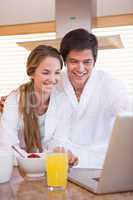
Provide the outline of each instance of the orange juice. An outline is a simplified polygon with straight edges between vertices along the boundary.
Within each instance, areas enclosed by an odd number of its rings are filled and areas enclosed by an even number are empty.
[[[55,187],[61,187],[65,188],[67,183],[68,164],[68,158],[66,153],[51,153],[47,155],[47,160],[46,164],[47,172],[47,182],[48,186]]]

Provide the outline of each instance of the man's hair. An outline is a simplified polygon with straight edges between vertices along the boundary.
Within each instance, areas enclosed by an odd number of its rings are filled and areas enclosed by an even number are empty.
[[[90,49],[92,52],[94,59],[95,63],[96,62],[97,54],[98,44],[96,36],[93,34],[88,32],[87,30],[83,29],[79,28],[81,29],[76,29],[69,32],[65,35],[61,42],[60,47],[60,52],[65,62],[68,55],[71,50],[81,51],[86,49]]]

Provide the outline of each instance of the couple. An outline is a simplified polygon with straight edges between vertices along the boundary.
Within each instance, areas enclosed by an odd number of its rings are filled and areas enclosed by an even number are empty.
[[[30,82],[20,86],[17,90],[12,92],[7,98],[1,119],[0,130],[0,143],[7,145],[18,145],[27,152],[41,152],[46,148],[56,151],[63,151],[67,149],[69,160],[69,164],[73,165],[77,163],[77,157],[79,160],[78,167],[102,168],[103,163],[114,120],[117,114],[125,110],[128,104],[128,96],[126,87],[119,81],[114,79],[109,75],[102,71],[96,70],[94,67],[97,57],[97,52],[98,46],[96,37],[84,29],[75,29],[66,34],[62,40],[60,47],[60,53],[55,49],[49,46],[41,45],[35,48],[30,54],[27,61],[27,73],[30,78]],[[61,71],[63,65],[62,56],[66,67]]]

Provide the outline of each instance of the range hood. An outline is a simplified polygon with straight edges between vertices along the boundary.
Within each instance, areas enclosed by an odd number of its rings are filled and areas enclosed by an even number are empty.
[[[61,38],[68,32],[74,29],[79,28],[84,28],[90,31],[91,31],[95,17],[96,17],[97,7],[96,0],[56,0],[56,10],[55,8],[56,14],[55,12],[56,18],[56,30],[57,38]]]
[[[68,32],[74,29],[79,28],[84,28],[91,32],[92,28],[95,23],[96,16],[97,10],[97,0],[82,0],[84,1],[78,0],[55,0],[55,6],[56,26],[56,39],[52,40],[46,40],[22,42],[16,43],[30,51],[37,46],[41,44],[51,45],[58,49],[59,49],[61,38]],[[113,35],[111,36],[107,36],[101,37],[103,36],[98,37],[99,50],[100,49],[105,49],[122,48],[123,46],[122,42],[121,41],[120,35]]]

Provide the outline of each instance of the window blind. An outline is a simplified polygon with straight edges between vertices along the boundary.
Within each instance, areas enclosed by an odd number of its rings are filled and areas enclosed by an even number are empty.
[[[7,95],[11,91],[19,86],[19,85],[28,80],[26,73],[26,60],[29,53],[26,49],[16,44],[18,43],[16,42],[37,41],[52,39],[56,38],[56,33],[46,33],[44,34],[34,34],[24,35],[4,36],[0,36],[0,96]],[[133,26],[128,26],[124,27],[119,27],[101,28],[93,29],[93,33],[97,36],[117,35],[119,34],[121,38],[124,48],[120,49],[113,49],[99,50],[97,63],[95,67],[102,69],[110,73],[115,77],[124,80],[127,84],[130,97],[132,100],[133,94]]]
[[[10,93],[13,89],[15,89],[21,84],[25,82],[29,79],[27,75],[26,74],[26,61],[28,56],[30,52],[24,48],[18,45],[17,43],[20,42],[32,41],[41,40],[55,39],[55,33],[47,33],[43,34],[30,34],[24,35],[4,36],[0,36],[0,96],[6,95]]]
[[[115,35],[119,34],[121,38],[124,48],[117,49],[113,49],[99,50],[98,55],[98,57],[96,65],[97,68],[102,69],[105,71],[106,71],[111,74],[115,77],[124,81],[127,85],[130,99],[131,105],[131,110],[133,107],[133,62],[133,26],[129,26],[123,27],[124,26],[120,27],[115,27],[105,28],[93,29],[93,33],[98,36],[104,36]]]

